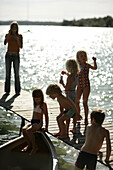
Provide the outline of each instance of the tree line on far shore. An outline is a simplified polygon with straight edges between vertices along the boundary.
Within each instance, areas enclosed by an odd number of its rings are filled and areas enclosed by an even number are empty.
[[[18,25],[48,25],[63,26],[74,26],[89,27],[113,27],[113,18],[110,16],[105,16],[107,17],[99,18],[93,18],[83,19],[77,20],[75,19],[71,20],[67,20],[65,19],[61,22],[52,22],[46,21],[44,22],[45,21],[40,22],[42,21],[16,21],[20,24]],[[11,25],[9,24],[13,21],[0,21],[0,25]]]
[[[83,19],[77,20],[73,19],[72,21],[64,20],[63,19],[62,26],[78,26],[93,27],[113,27],[113,18],[111,16],[107,16],[103,18],[93,18]]]

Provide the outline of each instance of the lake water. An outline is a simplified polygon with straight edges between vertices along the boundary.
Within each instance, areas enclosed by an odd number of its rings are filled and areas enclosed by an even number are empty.
[[[45,94],[47,86],[51,83],[59,83],[60,72],[63,70],[66,70],[65,63],[67,59],[76,58],[76,52],[79,50],[85,50],[88,55],[88,63],[93,64],[92,56],[97,58],[98,69],[94,71],[90,70],[90,77],[91,91],[89,99],[89,114],[93,109],[98,108],[106,111],[106,121],[113,122],[113,85],[113,28],[103,28],[81,27],[72,27],[50,26],[20,26],[19,31],[23,36],[23,48],[20,53],[20,76],[22,89],[26,90],[31,92],[34,87],[38,87],[42,89]],[[14,119],[13,123],[9,113],[2,109],[0,109],[0,124],[3,124],[0,128],[0,136],[1,144],[19,135],[18,134],[20,124],[20,120],[12,115]],[[74,168],[74,164],[78,153],[75,149],[68,146],[61,142],[59,142],[54,138],[51,137],[53,141],[56,148],[59,161],[59,170],[68,170],[70,167],[70,170]],[[3,43],[5,35],[9,31],[9,26],[0,26],[0,81],[4,82],[5,78],[5,69],[4,58],[7,47]],[[97,169],[106,169],[108,168],[103,168],[98,162]],[[12,72],[11,83],[14,84],[13,70]],[[83,113],[82,102],[81,104],[81,109]]]

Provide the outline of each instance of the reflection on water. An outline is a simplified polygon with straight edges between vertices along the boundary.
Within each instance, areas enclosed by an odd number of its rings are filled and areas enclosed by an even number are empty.
[[[0,108],[0,145],[16,137],[18,137],[19,133],[21,119],[15,115],[11,112],[3,110]]]
[[[113,85],[113,61],[112,63],[113,55],[113,28],[108,28],[74,27],[67,27],[45,26],[20,26],[19,31],[23,36],[23,48],[20,53],[20,74],[22,89],[30,91],[35,87],[40,87],[45,93],[47,86],[51,83],[59,83],[59,78],[61,70],[66,70],[65,65],[66,60],[69,59],[76,58],[76,52],[79,50],[85,50],[88,55],[88,63],[93,64],[92,56],[97,57],[97,63],[98,69],[95,71],[91,70],[89,76],[90,76],[91,92],[89,98],[89,113],[94,109],[98,108],[106,111],[106,121],[113,122]],[[78,152],[75,150],[72,151],[72,148],[68,148],[64,143],[58,142],[55,141],[55,144],[59,161],[59,170],[66,170],[70,168],[74,167],[74,163],[76,156]],[[1,127],[0,128],[0,138],[7,142],[12,136],[12,138],[20,133],[15,130],[19,128],[20,124],[21,123],[17,124],[17,117],[13,121],[11,118],[11,114],[5,113],[3,110],[3,116],[0,110]],[[5,34],[9,31],[9,26],[0,26],[0,81],[4,81],[5,73],[5,53],[7,47],[3,45]],[[104,170],[104,167],[98,165],[97,169],[101,169]],[[12,84],[14,84],[13,74],[11,74]],[[81,100],[81,112],[83,112],[83,106]],[[69,155],[70,152],[74,153],[70,157]],[[62,90],[64,90],[62,87],[61,85]],[[10,130],[8,129],[10,126]],[[14,133],[11,132],[14,131]]]

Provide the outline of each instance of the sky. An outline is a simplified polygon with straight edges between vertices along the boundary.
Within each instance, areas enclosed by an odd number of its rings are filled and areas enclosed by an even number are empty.
[[[4,21],[11,20],[20,20],[39,21],[63,21],[63,19],[71,20],[75,19],[77,20],[83,18],[103,17],[108,16],[108,15],[113,17],[113,0],[0,0],[0,20]]]

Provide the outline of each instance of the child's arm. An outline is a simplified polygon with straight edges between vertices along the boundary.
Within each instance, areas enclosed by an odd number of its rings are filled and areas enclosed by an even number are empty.
[[[39,126],[42,127],[43,125],[43,113],[41,113],[41,116]]]
[[[107,144],[106,153],[106,157],[105,162],[108,163],[109,163],[109,160],[111,152],[111,148],[110,135],[108,130],[106,130],[106,146]]]
[[[70,74],[67,79],[67,81],[65,87],[65,91],[68,91],[71,83],[73,82],[73,78]]]
[[[16,37],[18,45],[19,45],[19,48],[23,48],[23,39],[22,35],[20,35]]]
[[[69,88],[69,87],[72,81],[70,76],[69,75],[67,79],[66,86],[63,81],[64,80],[60,80],[60,84],[62,84],[62,85],[65,89],[65,91],[70,89]]]
[[[94,56],[93,58],[94,62],[94,66],[90,65],[91,64],[88,64],[89,68],[93,69],[94,70],[98,69],[97,68],[96,58]]]
[[[66,85],[64,83],[63,79],[60,78],[60,79],[59,83],[62,84],[62,85],[65,89]],[[69,73],[68,73],[64,71],[62,71],[61,74],[64,75],[64,74],[68,76],[69,76]]]
[[[64,109],[59,103],[60,109],[60,113],[62,113]]]
[[[6,45],[8,43],[9,37],[10,36],[9,33],[5,35],[4,45]]]
[[[44,110],[45,118],[45,129],[43,130],[48,131],[48,126],[49,120],[48,113],[47,104],[45,102],[44,106]]]

